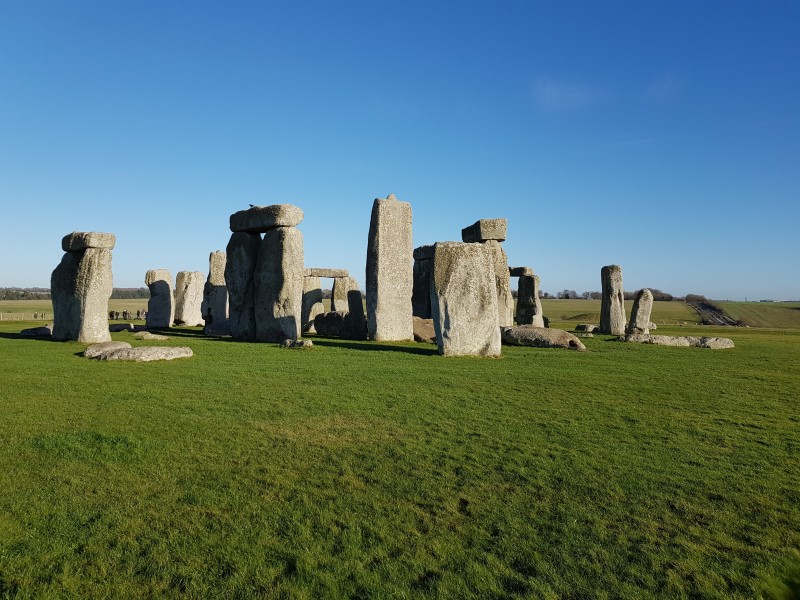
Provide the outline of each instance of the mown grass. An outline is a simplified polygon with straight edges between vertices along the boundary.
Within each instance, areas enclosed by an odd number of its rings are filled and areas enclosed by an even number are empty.
[[[313,351],[281,350],[275,346],[204,339],[195,329],[175,329],[168,344],[192,346],[195,357],[174,362],[135,364],[94,362],[78,357],[83,345],[20,339],[20,324],[1,323],[0,340],[3,371],[0,404],[0,597],[294,597],[672,597],[749,598],[780,585],[800,543],[800,416],[797,410],[800,332],[690,327],[704,334],[733,336],[738,348],[724,351],[621,344],[599,335],[587,340],[588,353],[504,347],[502,359],[440,358],[431,346],[317,340]],[[125,331],[112,337],[144,345]]]
[[[553,324],[566,329],[572,329],[576,323],[599,323],[601,300],[579,299],[542,299],[543,314],[548,317]],[[650,320],[658,325],[700,324],[700,318],[696,311],[683,302],[674,301],[670,302],[654,302]],[[633,301],[625,301],[625,308],[626,314],[629,318],[633,303]]]
[[[724,311],[737,320],[747,325],[759,327],[786,328],[800,328],[800,302],[781,302],[777,303],[765,302],[718,302]]]

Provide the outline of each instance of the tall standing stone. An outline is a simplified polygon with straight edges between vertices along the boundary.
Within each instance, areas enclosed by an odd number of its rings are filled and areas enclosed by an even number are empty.
[[[261,242],[261,236],[257,233],[239,231],[232,234],[226,249],[226,255],[225,280],[229,298],[229,311],[230,333],[233,338],[243,340],[254,340],[256,335],[255,315],[254,278],[255,268]]]
[[[514,325],[513,321],[514,313],[514,300],[511,292],[509,270],[507,256],[500,242],[496,240],[488,240],[483,243],[489,251],[493,261],[495,276],[495,282],[498,299],[498,321],[500,327],[510,327]]]
[[[625,328],[625,318],[623,284],[621,267],[617,265],[608,265],[601,268],[601,279],[602,289],[600,321],[600,333],[616,335],[623,335]]]
[[[170,327],[174,320],[175,306],[171,273],[165,269],[152,269],[147,271],[145,278],[145,284],[149,287],[150,295],[146,318],[146,328],[163,328]]]
[[[350,278],[350,288],[347,295],[348,299],[348,312],[345,318],[345,334],[348,339],[357,340],[367,340],[367,324],[362,293],[355,279]]]
[[[431,296],[432,315],[439,353],[445,356],[472,355],[485,356],[498,356],[501,352],[501,340],[498,314],[494,264],[489,250],[482,244],[470,243],[442,242],[434,245]]]
[[[314,320],[317,315],[324,313],[323,297],[321,285],[320,277],[306,275],[303,279],[303,291],[301,315],[301,324],[303,333],[312,333],[315,331],[314,324]]]
[[[539,294],[539,286],[540,278],[531,272],[531,274],[520,275],[518,282],[518,291],[516,313],[516,320],[519,325],[532,325],[536,327],[544,327],[544,322],[541,302]]]
[[[634,298],[630,320],[625,331],[626,334],[649,334],[650,328],[650,317],[654,300],[652,292],[649,289],[645,288],[638,291]]]
[[[209,254],[209,273],[204,287],[201,311],[203,319],[207,327],[213,323],[220,323],[228,318],[228,293],[225,280],[225,271],[227,259],[225,251],[214,251]]]
[[[372,210],[367,246],[366,291],[368,333],[370,338],[377,341],[406,340],[413,339],[412,303],[413,271],[412,212],[410,203],[398,201],[391,193],[386,199],[375,199]]]
[[[256,339],[260,341],[278,342],[287,339],[297,340],[301,334],[301,323],[304,265],[303,237],[301,232],[294,227],[277,227],[266,232],[258,253],[254,276]]]
[[[115,244],[114,234],[94,232],[74,232],[62,238],[62,248],[65,252],[60,263],[53,272],[51,278],[51,296],[53,304],[54,320],[52,338],[58,340],[73,340],[85,343],[97,343],[110,341],[108,322],[108,302],[113,288],[112,271],[112,250]]]
[[[175,311],[174,322],[179,325],[186,325],[191,326],[204,325],[202,314],[202,303],[206,276],[201,272],[179,271],[176,276]]]
[[[414,261],[413,270],[412,311],[413,316],[423,319],[427,319],[431,318],[431,296],[430,292],[431,282],[431,262],[433,255],[433,245],[426,245],[414,249],[413,254]]]
[[[331,293],[331,311],[349,311],[348,294],[350,290],[354,289],[355,282],[350,276],[343,276],[341,277],[335,277],[333,283]]]

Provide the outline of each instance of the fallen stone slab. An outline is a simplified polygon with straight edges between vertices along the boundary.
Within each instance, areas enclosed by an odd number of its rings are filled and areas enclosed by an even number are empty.
[[[432,318],[421,318],[417,316],[413,316],[413,331],[414,341],[424,343],[436,343],[436,336],[435,329]]]
[[[304,271],[304,276],[307,277],[335,278],[344,277],[349,277],[349,271],[345,269],[308,268],[307,268]]]
[[[341,337],[345,327],[345,318],[349,313],[346,311],[332,311],[319,314],[314,318],[314,327],[317,334],[321,337]]]
[[[132,347],[130,343],[121,341],[110,341],[108,342],[104,342],[91,345],[84,351],[83,356],[86,358],[97,358],[101,355],[123,349],[131,348]]]
[[[109,331],[112,332],[130,331],[131,332],[136,331],[136,326],[131,323],[117,323],[109,325]]]
[[[72,232],[62,238],[62,249],[66,252],[74,252],[84,250],[89,248],[114,249],[116,239],[114,234],[98,232]]]
[[[575,326],[575,331],[579,332],[583,332],[592,333],[599,332],[599,325],[595,324],[579,324]]]
[[[194,355],[190,347],[162,347],[142,346],[133,348],[125,348],[102,354],[97,357],[98,360],[113,360],[139,362],[147,362],[163,360],[172,360],[180,358],[187,358]]]
[[[147,341],[163,341],[171,339],[167,336],[146,331],[136,332],[133,336],[135,339]]]
[[[304,213],[299,207],[288,204],[277,204],[266,206],[256,206],[234,213],[230,217],[230,228],[232,232],[264,233],[277,227],[296,227],[303,219]]]
[[[315,346],[311,340],[305,340],[301,339],[295,340],[289,339],[285,339],[280,343],[280,347],[286,349],[311,349]]]
[[[594,334],[593,333],[583,332],[578,332],[574,335],[579,338],[593,338]]]
[[[43,326],[25,329],[20,331],[20,335],[28,337],[47,337],[52,336],[52,325]]]
[[[562,348],[583,351],[587,349],[577,337],[570,333],[563,330],[538,327],[528,325],[516,326],[518,327],[503,328],[501,332],[502,342],[508,345],[540,347],[545,348]]]
[[[636,334],[631,334],[618,337],[618,341],[649,344],[678,347],[695,347],[711,349],[723,349],[734,348],[735,344],[731,339],[718,337],[676,336]]]
[[[469,243],[484,242],[490,240],[495,240],[501,242],[506,239],[507,229],[507,219],[501,218],[496,219],[481,219],[469,226],[462,229],[462,242]]]

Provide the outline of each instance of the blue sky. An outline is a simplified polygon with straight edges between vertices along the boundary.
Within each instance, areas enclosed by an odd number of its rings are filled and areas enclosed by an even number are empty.
[[[602,265],[622,264],[625,288],[654,287],[674,294],[699,293],[718,299],[800,299],[800,4],[796,2],[476,2],[396,1],[222,2],[0,0],[0,201],[4,226],[0,285],[45,286],[61,256],[60,237],[74,230],[115,232],[114,281],[118,287],[141,287],[147,268],[208,271],[208,252],[227,246],[229,214],[253,204],[293,203],[304,209],[305,266],[345,268],[364,286],[366,240],[373,198],[394,194],[413,205],[415,245],[460,239],[460,229],[480,218],[508,218],[508,239],[504,244],[511,266],[531,266],[540,275],[544,292],[599,290]]]

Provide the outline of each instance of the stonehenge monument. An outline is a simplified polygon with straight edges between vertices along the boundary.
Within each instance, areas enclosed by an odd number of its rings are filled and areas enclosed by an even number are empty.
[[[163,328],[170,327],[174,321],[175,305],[171,273],[165,269],[151,269],[146,272],[145,283],[150,291],[146,320],[146,328]]]
[[[600,333],[616,335],[623,335],[625,328],[625,318],[622,270],[619,265],[608,265],[601,268],[601,277],[602,289],[600,321]]]
[[[354,340],[367,340],[368,337],[366,317],[364,309],[363,297],[357,283],[354,279],[350,279],[350,283],[351,287],[347,293],[348,301],[348,313],[345,318],[346,334],[346,338]]]
[[[649,289],[645,288],[638,291],[634,298],[630,319],[625,331],[626,335],[639,334],[648,335],[650,331],[650,317],[653,305],[653,294]]]
[[[306,275],[303,279],[303,292],[301,312],[301,328],[303,333],[313,333],[316,331],[314,325],[314,320],[317,315],[324,313],[323,296],[320,277]]]
[[[413,340],[412,303],[413,272],[412,211],[410,203],[398,201],[393,193],[385,199],[374,199],[368,236],[366,274],[366,295],[368,334],[370,339],[377,341]]]
[[[214,323],[218,324],[228,319],[228,293],[225,281],[226,253],[222,251],[214,251],[209,254],[209,273],[204,286],[201,310],[201,315],[207,327]]]
[[[540,281],[538,276],[534,275],[530,268],[524,267],[518,277],[518,288],[516,312],[516,320],[518,325],[532,325],[536,327],[545,327],[542,308],[539,292],[539,285]],[[520,270],[515,269],[510,271],[512,275]]]
[[[334,278],[331,294],[331,311],[349,311],[348,294],[350,290],[357,289],[357,284],[348,275],[343,276],[338,276]]]
[[[495,272],[491,251],[483,244],[451,242],[438,242],[433,248],[431,287],[431,307],[439,354],[446,356],[473,355],[482,356],[499,356],[501,352],[501,336],[498,321],[497,294]]]
[[[226,250],[227,255],[225,278],[229,296],[230,333],[236,339],[280,342],[286,339],[297,339],[301,334],[302,300],[304,283],[303,250],[303,235],[296,227],[303,220],[303,210],[287,203],[267,206],[256,206],[230,215],[231,237]]]
[[[179,271],[176,276],[175,304],[174,323],[178,325],[186,325],[191,326],[204,325],[201,308],[203,299],[204,288],[206,281],[206,276],[201,272]]]
[[[99,343],[111,340],[108,324],[108,303],[112,290],[112,252],[116,239],[113,234],[96,232],[73,232],[62,238],[62,248],[65,253],[60,263],[53,271],[51,277],[51,295],[53,307],[53,324],[52,339],[57,340],[71,340],[83,343]]]
[[[506,239],[507,225],[507,219],[482,219],[471,225],[462,229],[462,242],[467,243],[480,243],[485,245],[490,252],[494,267],[496,288],[498,300],[498,322],[500,327],[508,327],[513,326],[514,308],[514,302],[510,287],[509,270],[507,256],[500,243]]]

